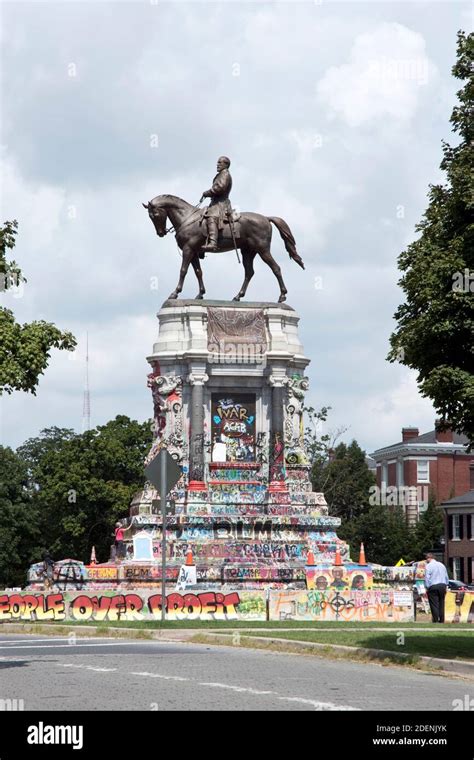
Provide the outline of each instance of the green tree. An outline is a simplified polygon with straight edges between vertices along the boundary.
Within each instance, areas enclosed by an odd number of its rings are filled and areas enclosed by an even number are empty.
[[[465,83],[458,93],[459,103],[454,108],[451,118],[453,130],[459,137],[459,143],[453,147],[444,142],[441,167],[446,173],[447,183],[430,186],[429,205],[422,220],[415,229],[421,234],[399,257],[399,267],[403,274],[400,283],[406,299],[396,312],[397,327],[391,338],[390,361],[398,361],[416,370],[419,387],[423,396],[430,398],[444,423],[449,422],[457,431],[464,432],[474,444],[474,170],[474,34],[458,33],[457,62],[452,69],[453,75]]]
[[[377,504],[369,507],[356,518],[352,520],[343,522],[338,533],[340,537],[349,542],[353,559],[357,560],[361,541],[364,545],[367,562],[385,565],[394,565],[401,557],[408,561],[417,558],[415,549],[413,532],[408,528],[402,508],[393,508]]]
[[[322,407],[319,411],[312,407],[303,406],[303,411],[306,417],[307,423],[304,433],[304,443],[306,452],[310,462],[313,466],[317,463],[326,461],[328,457],[328,453],[331,446],[331,433],[321,433],[321,428],[326,421],[331,407]]]
[[[143,462],[152,442],[151,422],[139,423],[124,416],[118,416],[113,420],[81,435],[70,435],[70,431],[53,428],[43,432],[37,439],[30,439],[20,450],[26,457],[25,464],[31,468],[30,476],[34,484],[33,499],[39,515],[39,526],[42,542],[55,559],[72,557],[84,561],[89,561],[91,547],[95,544],[99,561],[108,559],[114,524],[117,518],[127,516],[133,494],[144,485]]]
[[[425,553],[432,550],[438,550],[442,547],[440,540],[444,533],[444,523],[442,510],[436,501],[433,491],[431,490],[426,511],[422,513],[415,529],[414,541],[417,555],[417,559],[422,559]]]
[[[370,489],[375,483],[374,476],[367,467],[365,450],[364,452],[354,439],[349,445],[340,442],[333,451],[331,459],[324,459],[320,456],[315,461],[312,470],[312,480],[314,490],[324,492],[329,508],[329,513],[347,520],[351,520],[361,514],[368,506],[370,494]]]
[[[38,552],[37,544],[40,539],[38,521],[38,515],[28,487],[28,473],[26,463],[10,448],[0,447],[0,588],[11,586],[24,586],[26,578],[26,570],[32,559]]]
[[[61,331],[53,324],[43,320],[22,324],[16,322],[13,312],[2,306],[0,310],[0,393],[11,393],[15,390],[27,391],[35,394],[39,379],[48,365],[51,348],[73,350],[76,345],[75,339],[71,333]],[[0,291],[5,291],[26,282],[16,262],[8,259],[10,251],[14,248],[18,225],[16,220],[6,221],[0,229]]]
[[[74,430],[66,428],[59,428],[55,426],[49,428],[43,429],[37,437],[30,438],[17,448],[17,453],[26,464],[32,484],[35,484],[35,475],[36,469],[40,462],[48,452],[56,450],[65,440],[70,440],[76,436]]]

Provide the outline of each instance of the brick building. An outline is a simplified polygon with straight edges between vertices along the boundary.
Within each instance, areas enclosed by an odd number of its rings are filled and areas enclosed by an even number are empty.
[[[470,464],[470,490],[463,494],[455,497],[442,503],[445,520],[445,561],[450,570],[450,574],[454,579],[470,584],[474,579],[474,464]]]
[[[402,440],[396,443],[379,449],[371,455],[376,463],[376,474],[377,484],[383,494],[386,490],[393,491],[397,488],[404,498],[400,502],[406,511],[407,519],[410,524],[415,524],[421,512],[426,509],[431,491],[438,504],[466,493],[470,487],[469,464],[474,461],[474,453],[467,453],[467,438],[450,430],[438,431],[435,423],[435,430],[420,435],[418,428],[412,427],[402,427]]]

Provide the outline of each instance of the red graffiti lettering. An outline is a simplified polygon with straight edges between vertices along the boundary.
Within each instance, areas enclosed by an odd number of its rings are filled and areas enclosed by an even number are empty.
[[[166,619],[171,620],[189,620],[193,619],[210,620],[214,619],[221,620],[237,618],[237,607],[240,602],[239,594],[235,592],[226,594],[211,592],[206,592],[198,594],[190,593],[183,595],[174,592],[166,597]],[[148,608],[155,619],[161,618],[162,600],[161,595],[153,595],[148,598]]]
[[[6,595],[0,596],[0,620],[10,620],[14,619],[29,620],[53,620],[60,621],[65,619],[65,602],[62,594],[51,594],[46,597],[43,595],[27,595],[23,596],[19,594]]]

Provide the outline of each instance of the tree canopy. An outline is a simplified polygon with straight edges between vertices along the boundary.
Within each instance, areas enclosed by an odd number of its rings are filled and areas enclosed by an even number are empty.
[[[459,102],[453,109],[451,120],[453,130],[460,139],[454,147],[444,141],[441,168],[446,174],[446,183],[430,186],[428,207],[421,222],[415,228],[421,234],[398,258],[399,267],[403,274],[400,283],[405,295],[405,301],[396,312],[397,327],[391,337],[390,361],[398,361],[417,371],[417,380],[422,395],[431,399],[444,425],[449,423],[459,432],[463,432],[474,444],[474,135],[474,34],[459,32],[458,37],[457,60],[452,70],[454,76],[465,83],[457,93]]]
[[[42,320],[21,324],[17,322],[12,310],[1,306],[0,311],[0,393],[11,393],[16,390],[30,392],[35,394],[40,377],[48,365],[51,347],[62,350],[73,350],[77,342],[71,332],[63,332],[53,324]],[[18,222],[14,220],[5,222],[0,229],[0,291],[4,292],[27,282],[15,260],[8,260],[9,252],[15,247]]]
[[[366,454],[354,439],[350,444],[340,443],[332,450],[324,455],[320,455],[314,462],[311,475],[314,490],[324,492],[330,514],[350,520],[362,513],[369,503],[370,489],[375,483],[375,478],[368,468],[366,461]]]
[[[54,427],[43,430],[37,437],[29,439],[15,451],[0,447],[0,587],[7,585],[25,585],[27,566],[36,561],[41,561],[45,552],[49,551],[55,560],[72,557],[88,563],[92,546],[96,546],[97,560],[104,561],[108,560],[114,524],[118,518],[128,517],[132,495],[144,486],[144,460],[152,441],[151,421],[140,423],[121,415],[105,424],[82,434],[76,434],[72,430]]]

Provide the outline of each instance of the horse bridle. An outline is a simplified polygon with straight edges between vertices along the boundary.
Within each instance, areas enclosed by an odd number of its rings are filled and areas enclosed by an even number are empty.
[[[199,208],[202,202],[201,200],[199,203],[194,206],[194,210],[190,213],[188,217],[186,217],[177,229],[172,225],[168,228],[166,229],[165,227],[164,235],[168,234],[170,232],[174,232],[177,234],[179,230],[183,227],[196,212],[196,211],[200,210]]]

